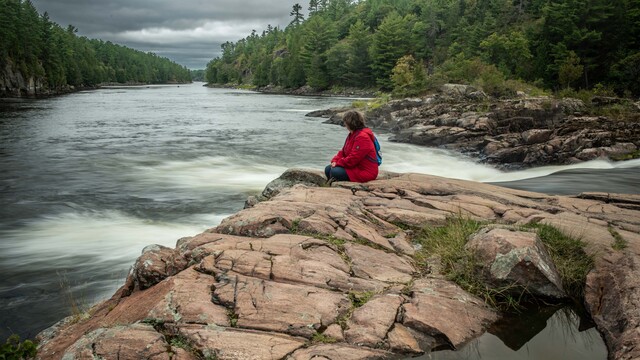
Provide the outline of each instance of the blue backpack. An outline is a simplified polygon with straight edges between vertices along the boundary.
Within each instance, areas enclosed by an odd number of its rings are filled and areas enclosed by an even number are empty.
[[[373,140],[376,153],[377,161],[378,165],[381,165],[382,163],[382,156],[380,150],[381,149],[377,137],[376,138],[374,134],[374,140]]]

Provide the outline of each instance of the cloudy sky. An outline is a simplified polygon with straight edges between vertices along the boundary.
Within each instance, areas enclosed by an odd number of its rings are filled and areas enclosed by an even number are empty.
[[[269,24],[283,28],[291,21],[290,13],[294,3],[300,3],[305,11],[308,6],[308,1],[292,0],[31,0],[40,13],[48,12],[50,19],[64,28],[71,24],[78,28],[78,35],[110,41],[146,52],[152,52],[172,60],[191,69],[203,69],[210,60],[220,54],[220,45],[228,40],[234,42],[249,35],[254,28],[260,34]]]

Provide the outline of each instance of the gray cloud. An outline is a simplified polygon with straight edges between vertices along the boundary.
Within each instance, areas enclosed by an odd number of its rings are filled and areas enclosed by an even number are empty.
[[[243,1],[223,0],[82,0],[31,0],[40,13],[48,12],[50,19],[63,27],[72,25],[78,28],[78,35],[110,41],[147,52],[152,52],[193,69],[205,68],[207,62],[220,54],[220,45],[228,40],[234,42],[249,35],[253,29],[261,33],[268,25],[285,27],[291,19],[289,14],[293,5],[299,2],[305,9],[308,3],[294,0],[249,0]]]

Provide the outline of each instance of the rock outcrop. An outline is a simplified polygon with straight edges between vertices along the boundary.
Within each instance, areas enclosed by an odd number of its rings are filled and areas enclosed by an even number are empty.
[[[33,76],[25,77],[20,71],[16,69],[11,61],[7,61],[2,69],[0,67],[0,97],[10,97],[35,96],[46,91],[44,84],[44,79]]]
[[[435,266],[426,271],[415,260],[411,226],[440,225],[453,215],[501,224],[500,228],[484,230],[469,247],[498,249],[500,254],[532,254],[538,243],[518,226],[533,223],[551,224],[567,234],[581,237],[587,243],[586,251],[595,257],[595,267],[589,275],[586,291],[586,304],[608,345],[611,359],[630,359],[640,357],[638,266],[640,262],[640,196],[586,193],[576,197],[553,196],[419,174],[386,174],[384,179],[362,184],[334,182],[333,187],[300,184],[279,188],[278,192],[223,220],[220,225],[194,237],[180,239],[175,249],[151,247],[140,257],[125,284],[111,299],[92,308],[90,318],[75,322],[68,321],[40,335],[39,359],[104,358],[198,359],[212,357],[219,359],[387,359],[423,353],[445,346],[456,349],[483,333],[500,315],[481,300],[444,278]],[[547,259],[538,251],[540,273],[548,280],[539,287],[555,296],[562,290]],[[510,260],[513,277],[527,262]],[[302,179],[314,179],[313,173],[297,170]],[[294,179],[290,171],[284,178]]]
[[[465,246],[471,249],[485,266],[484,271],[488,283],[497,288],[511,286],[517,290],[526,289],[531,294],[537,297],[544,297],[562,299],[568,297],[562,289],[562,284],[551,258],[539,237],[534,233],[504,229],[495,229],[487,228],[473,236]]]
[[[470,86],[446,84],[440,93],[422,98],[394,100],[366,113],[370,127],[392,131],[391,141],[402,142],[454,150],[476,157],[485,162],[508,168],[573,163],[601,158],[615,158],[636,152],[640,147],[640,123],[636,120],[618,120],[604,116],[589,115],[583,102],[575,99],[557,100],[545,97],[529,98],[525,97],[507,100],[491,100]],[[337,109],[308,116],[329,117],[328,123],[341,124],[341,115],[346,109]],[[610,105],[615,99],[598,97],[593,102],[595,106]]]

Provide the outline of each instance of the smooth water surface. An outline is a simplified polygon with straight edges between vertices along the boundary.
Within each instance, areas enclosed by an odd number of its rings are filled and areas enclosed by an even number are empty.
[[[353,99],[268,95],[245,91],[206,88],[199,84],[175,86],[151,86],[105,89],[40,100],[1,100],[0,105],[0,306],[0,340],[13,333],[29,338],[70,313],[69,295],[77,302],[89,305],[109,297],[122,283],[130,266],[146,245],[157,244],[174,247],[177,239],[197,234],[216,225],[225,217],[241,209],[247,196],[259,193],[265,185],[290,167],[309,167],[322,169],[343,143],[347,131],[341,127],[322,124],[323,120],[303,116],[310,111],[349,104]],[[599,161],[566,167],[548,167],[507,173],[476,163],[471,159],[446,151],[388,142],[386,134],[379,134],[384,156],[383,169],[401,172],[417,172],[463,179],[492,182],[550,193],[564,193],[563,186],[570,182],[574,193],[585,191],[637,192],[640,162],[614,163]]]
[[[480,360],[484,359],[497,360],[570,360],[607,359],[607,350],[600,335],[593,325],[583,318],[581,319],[575,311],[570,308],[563,308],[559,309],[550,307],[536,311],[530,311],[519,316],[500,320],[485,333],[457,351],[435,351],[416,358],[416,360]]]

